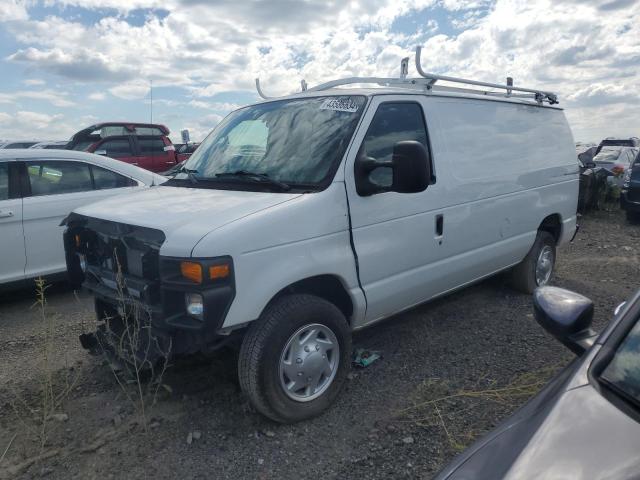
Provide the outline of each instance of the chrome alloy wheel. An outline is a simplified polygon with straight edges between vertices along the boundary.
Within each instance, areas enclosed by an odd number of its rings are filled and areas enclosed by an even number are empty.
[[[554,252],[551,246],[546,245],[541,249],[536,262],[535,270],[536,282],[538,286],[545,286],[549,281],[552,274],[554,263]]]
[[[293,400],[300,402],[307,402],[313,400],[323,394],[329,387],[333,381],[338,370],[340,355],[339,345],[336,335],[326,326],[319,324],[309,324],[300,328],[288,339],[280,358],[279,373],[280,383],[286,395]]]

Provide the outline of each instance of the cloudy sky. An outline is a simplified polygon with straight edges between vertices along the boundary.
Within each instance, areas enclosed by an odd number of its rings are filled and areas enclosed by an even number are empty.
[[[400,58],[411,55],[416,45],[424,45],[423,66],[431,72],[502,82],[507,75],[515,77],[515,84],[557,91],[577,141],[597,141],[606,136],[640,136],[640,0],[155,0],[0,0],[0,138],[66,139],[75,131],[94,122],[110,120],[148,121],[150,117],[149,86],[153,82],[153,120],[167,124],[178,142],[180,129],[189,128],[194,139],[200,140],[228,111],[257,99],[252,80],[259,75],[266,93],[276,95],[296,90],[302,77],[311,85],[338,77],[357,75],[398,76]]]

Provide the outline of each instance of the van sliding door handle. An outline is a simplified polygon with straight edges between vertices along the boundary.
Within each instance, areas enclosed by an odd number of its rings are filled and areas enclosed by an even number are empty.
[[[435,218],[435,237],[438,238],[443,236],[444,224],[444,218],[442,214],[438,214]]]
[[[0,211],[0,218],[8,218],[13,216],[13,212],[11,211]]]

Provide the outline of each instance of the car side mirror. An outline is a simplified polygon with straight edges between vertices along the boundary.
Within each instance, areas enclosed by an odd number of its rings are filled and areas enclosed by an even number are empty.
[[[370,157],[367,157],[361,152],[356,159],[354,169],[357,194],[363,196],[368,196],[378,193],[392,191],[400,193],[416,193],[425,190],[430,182],[432,174],[429,155],[424,145],[416,141],[403,141],[395,143],[391,161],[378,161]],[[392,182],[390,186],[381,186],[371,181],[370,174],[378,168],[392,168]]]
[[[542,327],[577,355],[581,355],[592,346],[597,335],[590,327],[593,319],[594,309],[593,302],[586,297],[568,290],[546,286],[537,288],[533,295],[534,314],[537,321]]]

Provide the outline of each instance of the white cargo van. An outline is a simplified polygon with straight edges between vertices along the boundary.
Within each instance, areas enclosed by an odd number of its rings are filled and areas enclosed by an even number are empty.
[[[356,78],[332,82],[283,98],[271,99],[232,112],[213,131],[173,179],[148,191],[119,197],[79,209],[68,217],[65,237],[69,272],[95,293],[97,314],[104,323],[96,335],[124,331],[122,293],[127,295],[126,305],[147,313],[154,345],[140,345],[146,356],[158,346],[180,355],[214,350],[236,339],[240,341],[239,375],[242,388],[258,411],[277,421],[292,423],[321,413],[338,395],[351,363],[351,332],[510,268],[515,286],[526,293],[550,281],[558,245],[570,240],[576,231],[578,168],[572,133],[552,93],[430,75],[420,70],[419,55],[416,62],[421,78],[407,79],[405,58],[401,78]],[[85,347],[95,351],[106,343],[89,334],[81,339]],[[462,88],[438,86],[442,81],[467,84]],[[361,83],[377,83],[377,88],[352,88]]]

